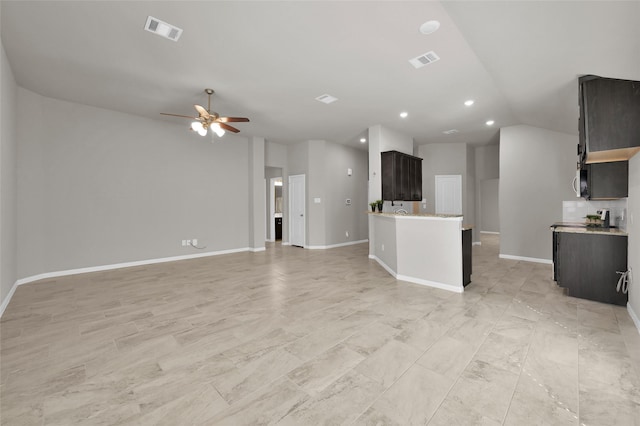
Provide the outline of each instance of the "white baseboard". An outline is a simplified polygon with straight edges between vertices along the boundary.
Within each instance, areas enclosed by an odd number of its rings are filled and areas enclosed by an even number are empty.
[[[266,249],[266,247],[258,247],[254,248],[249,248],[249,251],[254,252],[258,252],[265,251]]]
[[[465,287],[459,287],[447,284],[421,279],[403,275],[398,274],[396,278],[400,280],[411,282],[416,284],[423,285],[440,289],[454,292],[459,293],[463,293]]]
[[[437,288],[458,293],[462,293],[465,289],[462,287],[458,287],[446,284],[422,279],[399,274],[394,271],[387,265],[381,260],[374,255],[369,254],[369,258],[375,260],[381,266],[391,275],[395,278],[399,280],[410,282],[416,284]]]
[[[536,258],[529,257],[515,256],[503,254],[499,254],[499,258],[504,259],[523,261],[530,262],[548,264],[553,264],[552,260]]]
[[[5,298],[0,306],[0,317],[2,316],[12,297],[15,292],[17,286],[45,279],[86,273],[103,271],[168,262],[228,254],[250,251],[256,252],[265,250],[265,248],[252,248],[247,247],[243,248],[233,249],[201,253],[152,259],[114,264],[96,266],[44,273],[19,279],[15,283]]]
[[[480,231],[481,234],[485,234],[500,235],[500,232],[484,231]]]
[[[633,311],[633,309],[630,304],[631,303],[627,303],[627,310],[635,325],[639,333],[640,333],[640,319],[637,314]]]
[[[19,285],[17,280],[11,288],[9,292],[5,298],[0,306],[0,318],[1,318],[4,312],[15,292],[18,285]]]
[[[364,240],[352,241],[348,242],[330,245],[320,246],[305,246],[306,249],[316,250],[323,249],[328,249],[347,246],[365,243],[368,242],[368,238]]]
[[[284,246],[289,246],[291,245],[290,242],[286,242],[284,241],[280,244]]]
[[[472,245],[481,245],[483,244],[479,241],[475,241],[477,242],[473,242]]]
[[[367,257],[374,260],[381,266],[391,275],[395,278],[397,278],[397,276],[396,272],[380,259],[376,256],[371,254]]]

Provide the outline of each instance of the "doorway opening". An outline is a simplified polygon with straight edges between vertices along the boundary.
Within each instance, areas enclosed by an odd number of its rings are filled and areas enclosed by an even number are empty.
[[[284,208],[284,195],[283,191],[284,185],[282,168],[273,167],[265,167],[266,195],[266,211],[265,217],[266,223],[265,230],[267,242],[278,242],[282,241],[284,236],[282,230],[285,215]]]

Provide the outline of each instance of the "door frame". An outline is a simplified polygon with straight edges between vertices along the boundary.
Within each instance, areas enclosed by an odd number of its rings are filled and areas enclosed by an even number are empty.
[[[269,203],[270,207],[269,216],[269,236],[268,241],[275,242],[275,182],[282,178],[276,177],[272,177],[274,178],[270,178],[269,189]]]
[[[293,240],[294,232],[293,234],[294,221],[293,206],[294,202],[297,202],[293,192],[294,186],[292,182],[295,180],[301,180],[302,189],[301,206],[302,210],[303,222],[301,240],[303,249],[306,245],[306,182],[306,178],[305,174],[301,174],[297,175],[289,175],[288,180],[289,185],[288,188],[289,195],[288,200],[289,219],[288,223],[289,235],[289,245],[295,245]]]

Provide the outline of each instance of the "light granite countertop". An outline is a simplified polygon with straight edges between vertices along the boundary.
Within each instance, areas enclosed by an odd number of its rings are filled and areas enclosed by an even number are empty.
[[[610,228],[588,227],[568,227],[561,226],[557,227],[551,227],[557,232],[575,233],[590,234],[615,235],[620,236],[628,236],[627,232],[617,228]]]
[[[402,217],[420,217],[443,218],[459,218],[464,217],[461,215],[449,215],[439,214],[417,213],[406,213],[408,214],[389,212],[381,212],[383,213],[369,211],[368,214],[375,215],[385,216]]]

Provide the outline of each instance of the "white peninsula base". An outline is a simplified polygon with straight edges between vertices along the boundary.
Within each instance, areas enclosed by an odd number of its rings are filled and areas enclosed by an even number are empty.
[[[460,293],[464,292],[463,279],[462,240],[462,216],[414,215],[405,215],[381,213],[369,213],[369,258],[374,259],[392,275],[397,279]]]

